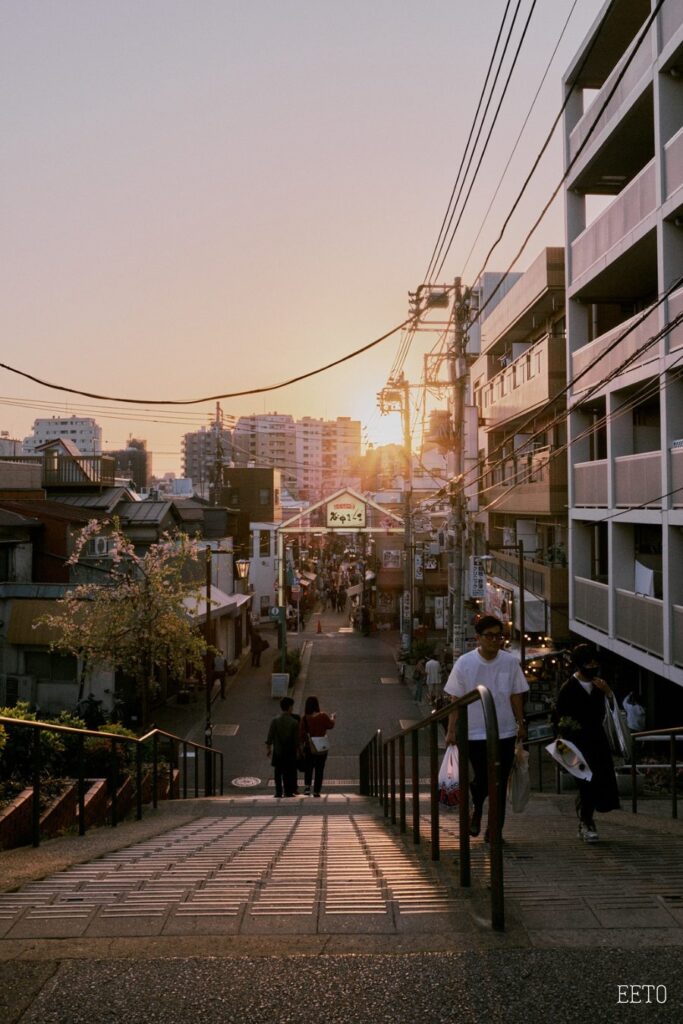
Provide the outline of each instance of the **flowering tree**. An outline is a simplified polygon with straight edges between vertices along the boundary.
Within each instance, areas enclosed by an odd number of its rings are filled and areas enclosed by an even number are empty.
[[[199,553],[197,543],[184,534],[166,534],[141,555],[137,554],[132,543],[120,530],[117,523],[107,532],[108,550],[106,559],[87,558],[87,545],[109,524],[93,520],[80,532],[68,564],[77,567],[97,565],[103,580],[77,584],[59,601],[60,611],[39,620],[57,631],[58,637],[52,644],[53,649],[81,657],[86,674],[98,666],[121,671],[135,679],[143,726],[147,719],[149,691],[160,669],[165,668],[171,678],[183,680],[188,667],[201,673],[207,649],[206,642],[193,625],[187,609],[198,602],[200,591],[196,568]]]

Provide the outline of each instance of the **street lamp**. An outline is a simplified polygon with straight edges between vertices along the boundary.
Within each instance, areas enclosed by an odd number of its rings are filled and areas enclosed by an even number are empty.
[[[239,579],[244,580],[248,579],[250,567],[250,558],[241,558],[235,559],[235,567]]]

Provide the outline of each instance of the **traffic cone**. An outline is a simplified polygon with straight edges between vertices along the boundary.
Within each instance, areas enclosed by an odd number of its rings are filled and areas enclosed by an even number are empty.
[[[317,626],[317,631],[316,629],[317,634],[322,634],[321,621],[320,617],[318,617]]]

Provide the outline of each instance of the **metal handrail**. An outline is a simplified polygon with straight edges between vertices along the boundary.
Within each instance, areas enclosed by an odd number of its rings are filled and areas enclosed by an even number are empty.
[[[399,831],[404,834],[407,830],[405,805],[406,773],[405,743],[408,736],[411,742],[412,834],[414,844],[420,844],[419,769],[419,732],[429,730],[431,859],[440,860],[438,780],[438,723],[460,708],[464,708],[466,713],[458,715],[457,734],[460,779],[459,826],[459,880],[462,887],[471,886],[469,815],[469,763],[468,706],[481,700],[486,733],[488,779],[490,859],[491,921],[493,930],[504,931],[504,882],[501,825],[501,809],[499,805],[500,756],[497,716],[492,694],[485,686],[480,686],[416,723],[386,739],[377,731],[360,753],[360,794],[377,798],[382,802],[385,817],[396,823],[396,747],[398,742]]]
[[[135,745],[136,818],[141,821],[143,802],[142,781],[143,745],[152,742],[152,807],[158,807],[159,759],[159,738],[169,740],[166,760],[169,766],[169,799],[174,799],[173,772],[178,769],[178,747],[182,744],[183,752],[182,785],[183,798],[187,798],[187,747],[208,752],[209,773],[205,762],[205,795],[212,795],[211,780],[216,778],[216,758],[220,759],[220,795],[223,796],[223,753],[203,744],[183,738],[156,727],[141,737],[129,737],[110,732],[76,728],[49,722],[19,719],[0,715],[0,726],[23,727],[35,730],[32,746],[32,841],[34,848],[40,844],[40,799],[42,760],[40,736],[42,731],[75,735],[79,739],[77,751],[78,765],[78,800],[79,836],[86,833],[85,798],[85,772],[84,739],[91,737],[110,741],[110,759],[111,827],[116,827],[119,820],[117,803],[118,781],[117,749],[120,744]],[[195,756],[195,796],[199,796],[199,758]]]
[[[677,773],[679,765],[677,759],[676,736],[683,735],[683,726],[662,728],[631,733],[632,744],[631,751],[632,812],[637,814],[637,772],[636,741],[645,740],[657,736],[668,736],[670,745],[670,756],[669,765],[671,777],[672,819],[677,819],[678,815],[677,796]]]

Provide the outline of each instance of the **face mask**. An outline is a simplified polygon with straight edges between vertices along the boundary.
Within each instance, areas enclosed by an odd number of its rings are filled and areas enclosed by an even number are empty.
[[[598,676],[600,670],[599,666],[587,666],[580,669],[581,674],[587,679],[591,680]]]

